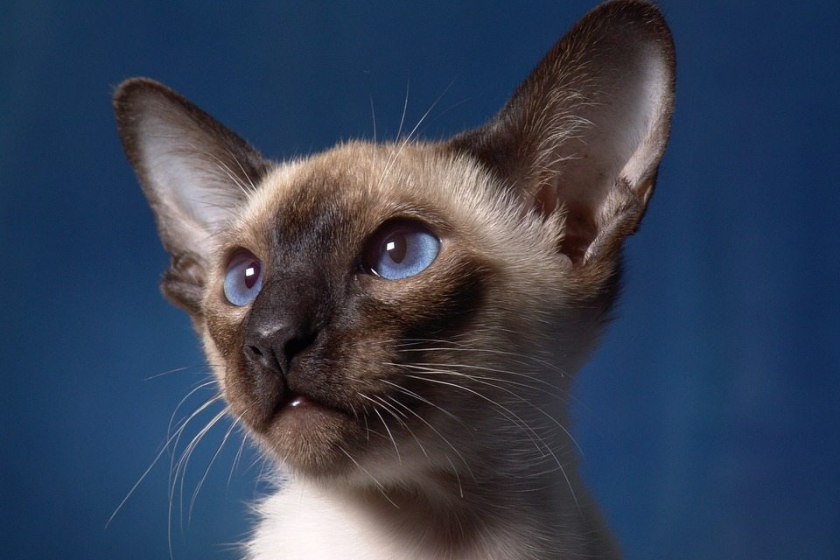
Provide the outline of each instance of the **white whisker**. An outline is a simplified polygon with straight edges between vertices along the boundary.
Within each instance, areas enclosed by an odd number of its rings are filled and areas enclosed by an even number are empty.
[[[351,454],[345,449],[340,446],[338,448],[362,471],[372,480],[384,498],[397,509],[400,509],[398,505],[386,494],[385,488],[368,470],[361,466]]]
[[[197,497],[203,484],[207,477],[212,466],[220,453],[235,427],[234,423],[231,424],[221,442],[214,453],[196,487],[190,500],[188,515],[188,523],[192,518],[192,514]]]

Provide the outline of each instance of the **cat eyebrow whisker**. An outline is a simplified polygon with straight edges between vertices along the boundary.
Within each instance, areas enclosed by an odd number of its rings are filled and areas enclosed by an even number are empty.
[[[443,98],[455,82],[454,78],[446,87],[443,91],[435,100],[421,117],[411,131],[410,131],[402,145],[404,146],[411,141],[415,133],[437,105]]]
[[[377,132],[376,117],[374,108],[374,104],[372,95],[369,95],[369,100],[370,106],[373,125],[373,141],[376,142],[377,140]]]
[[[383,171],[377,183],[378,188],[385,179],[405,147],[411,142],[415,133],[429,115],[455,82],[454,78],[421,117],[416,124],[404,139],[400,143],[395,153],[392,148],[391,153]],[[410,83],[407,83],[405,102],[396,140],[399,141],[405,119],[409,96],[409,89]]]
[[[377,181],[377,188],[380,186],[387,176],[392,166],[396,160],[404,145],[404,143],[395,151],[392,146],[384,167]],[[410,80],[408,80],[406,86],[406,93],[399,125],[394,143],[398,142],[401,135],[405,120],[409,100],[410,88]]]
[[[410,89],[410,79],[408,79],[406,85],[406,92],[400,122],[397,133],[396,138],[398,139],[401,135],[407,111],[407,106],[409,101]]]

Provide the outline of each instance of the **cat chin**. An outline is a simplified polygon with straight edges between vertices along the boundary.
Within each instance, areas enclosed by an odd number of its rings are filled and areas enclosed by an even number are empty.
[[[364,422],[351,414],[312,402],[294,406],[288,405],[278,412],[272,420],[258,431],[251,430],[281,468],[289,474],[328,486],[348,488],[395,487],[413,486],[418,481],[436,473],[448,472],[452,465],[448,460],[430,449],[422,451],[402,440],[398,434],[394,434],[400,445],[401,454],[396,456],[391,439],[368,429]]]
[[[312,478],[341,478],[358,469],[356,457],[365,441],[364,429],[353,416],[341,411],[304,399],[302,403],[293,401],[280,409],[269,421],[253,431],[264,448],[282,464],[297,474]]]

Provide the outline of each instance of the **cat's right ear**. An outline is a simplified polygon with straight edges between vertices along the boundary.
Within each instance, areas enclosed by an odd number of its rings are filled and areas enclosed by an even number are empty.
[[[162,290],[171,301],[194,315],[201,315],[200,305],[209,259],[216,246],[217,237],[269,168],[270,163],[244,140],[173,90],[155,81],[143,78],[133,78],[119,85],[114,96],[114,106],[119,134],[126,154],[154,211],[163,245],[171,255],[171,266],[162,280]]]
[[[674,104],[675,58],[673,40],[660,10],[644,0],[612,0],[594,8],[551,49],[496,117],[481,128],[456,137],[449,145],[460,153],[468,153],[498,175],[525,204],[526,211],[561,216],[564,224],[560,251],[577,265],[592,268],[604,263],[615,263],[623,239],[637,228],[653,190],[659,163],[667,143]]]

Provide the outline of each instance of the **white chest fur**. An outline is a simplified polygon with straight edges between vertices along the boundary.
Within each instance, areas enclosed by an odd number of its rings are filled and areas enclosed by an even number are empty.
[[[419,522],[412,534],[397,530],[389,523],[387,510],[379,515],[347,496],[334,493],[309,484],[299,482],[290,484],[277,494],[266,500],[259,508],[264,517],[248,547],[252,560],[428,560],[441,557],[436,550],[435,537],[429,533],[430,528]],[[458,560],[525,557],[514,552],[511,539],[505,545],[486,535],[458,556]],[[487,553],[490,547],[498,549],[496,553]],[[401,513],[394,508],[394,519]]]
[[[472,524],[475,535],[456,550],[446,550],[447,537],[439,529],[449,523],[453,529],[460,524],[443,507],[435,516],[440,522],[437,528],[420,514],[406,525],[405,520],[413,518],[403,501],[403,507],[388,506],[378,509],[359,502],[357,498],[303,482],[293,482],[261,504],[259,510],[263,518],[247,548],[249,560],[438,560],[444,558],[455,560],[559,560],[564,558],[595,557],[605,560],[618,559],[619,555],[604,530],[582,488],[583,502],[569,511],[551,511],[548,516],[558,521],[555,531],[548,532],[533,516],[513,511],[507,517],[496,515],[488,516],[477,524]],[[456,533],[470,532],[470,528],[458,527]],[[480,520],[483,512],[473,512]]]

